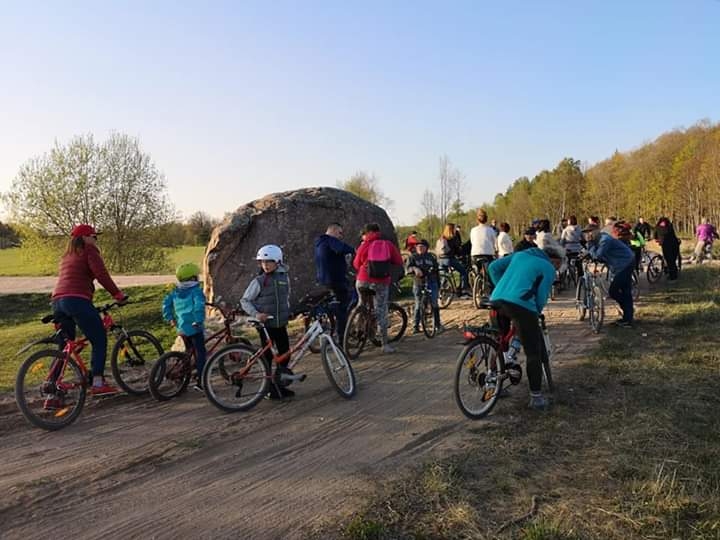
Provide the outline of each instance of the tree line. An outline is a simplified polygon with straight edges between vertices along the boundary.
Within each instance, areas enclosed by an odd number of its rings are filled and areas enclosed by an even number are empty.
[[[554,169],[542,171],[531,180],[526,177],[517,179],[505,192],[497,195],[492,204],[485,206],[489,214],[499,220],[511,223],[517,232],[534,218],[547,218],[556,224],[562,217],[574,214],[579,220],[591,215],[622,218],[632,222],[643,216],[651,224],[661,216],[667,216],[673,220],[677,231],[691,235],[702,217],[708,217],[716,225],[720,220],[720,124],[702,121],[687,129],[677,129],[662,134],[653,141],[627,152],[615,151],[613,155],[589,168],[584,168],[580,161],[569,157],[562,160]]]

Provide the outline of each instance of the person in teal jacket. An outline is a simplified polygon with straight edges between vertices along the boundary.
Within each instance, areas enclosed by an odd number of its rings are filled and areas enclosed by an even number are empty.
[[[163,299],[163,318],[175,327],[179,335],[190,340],[195,351],[197,376],[194,388],[202,392],[201,377],[206,359],[206,352],[204,331],[205,309],[205,296],[198,280],[200,269],[196,263],[186,263],[180,265],[175,272],[178,283],[172,291]]]
[[[530,408],[541,410],[547,408],[547,402],[542,393],[541,343],[544,338],[541,331],[538,318],[547,303],[556,274],[565,257],[565,250],[554,240],[545,243],[543,249],[530,248],[497,260],[490,264],[489,269],[490,279],[496,284],[489,300],[499,315],[512,320],[526,355],[526,368],[530,391]]]

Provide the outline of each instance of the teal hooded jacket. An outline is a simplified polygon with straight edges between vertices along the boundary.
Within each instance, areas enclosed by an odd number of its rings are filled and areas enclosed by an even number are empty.
[[[199,282],[195,281],[180,282],[163,300],[163,316],[165,320],[170,321],[174,320],[178,334],[189,336],[196,334],[203,331],[203,325],[205,318],[205,297]],[[193,326],[194,322],[198,326]]]
[[[540,248],[531,248],[499,259],[491,263],[488,268],[491,279],[495,286],[490,298],[491,302],[496,301],[502,301],[514,304],[536,313],[540,314],[547,303],[556,274],[555,268],[546,254]]]

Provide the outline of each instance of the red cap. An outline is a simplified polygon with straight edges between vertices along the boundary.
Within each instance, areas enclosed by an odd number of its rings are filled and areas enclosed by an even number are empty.
[[[98,234],[96,230],[92,226],[88,224],[80,224],[75,226],[74,226],[71,232],[71,237],[75,238],[78,237],[93,236]]]

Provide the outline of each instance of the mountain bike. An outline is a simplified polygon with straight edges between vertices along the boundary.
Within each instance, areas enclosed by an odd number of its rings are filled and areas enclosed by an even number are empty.
[[[583,275],[578,282],[576,293],[576,308],[578,315],[578,320],[583,321],[589,312],[589,321],[594,333],[599,333],[604,320],[604,301],[605,293],[600,282],[601,281],[599,264],[593,261],[588,257],[584,257],[582,262],[583,266]]]
[[[167,401],[181,394],[187,389],[196,364],[196,352],[191,339],[182,335],[185,351],[170,351],[162,355],[157,361],[151,370],[148,379],[148,386],[151,394],[157,401]],[[205,306],[218,310],[222,318],[222,327],[205,338],[205,343],[208,357],[222,345],[241,343],[249,347],[253,346],[248,339],[232,334],[232,327],[236,325],[239,316],[244,312],[239,308],[230,308],[223,303],[206,303]],[[201,374],[196,374],[200,380]]]
[[[376,347],[381,345],[381,340],[379,334],[379,327],[374,302],[375,289],[364,287],[359,291],[362,301],[352,309],[348,320],[343,338],[343,350],[352,361],[357,358],[369,341]],[[391,302],[388,306],[388,327],[387,331],[389,343],[397,341],[403,336],[407,327],[408,316],[405,310],[400,306]]]
[[[420,321],[423,332],[427,338],[431,338],[435,337],[437,330],[435,319],[434,309],[432,303],[432,292],[428,285],[428,281],[426,277],[418,279],[419,289],[419,300],[421,317]]]
[[[472,296],[474,306],[478,309],[482,309],[483,299],[489,297],[491,286],[489,275],[487,268],[494,259],[494,256],[488,256],[482,255],[473,257],[474,277],[472,283]]]
[[[520,384],[522,373],[517,364],[513,370],[508,370],[505,361],[504,352],[508,350],[509,344],[516,332],[514,325],[510,325],[508,331],[502,332],[495,324],[486,324],[482,326],[465,326],[463,332],[466,342],[457,359],[454,381],[454,395],[456,403],[466,417],[474,420],[486,417],[495,405],[507,381],[512,385]],[[541,362],[546,385],[550,392],[555,391],[550,366],[552,349],[543,314],[539,318],[539,324],[543,334],[543,340],[541,344]],[[491,320],[496,319],[498,313],[485,301],[480,308],[490,310]]]
[[[408,321],[408,315],[406,311],[402,306],[395,302],[388,302],[388,342],[397,342],[402,338],[406,330]],[[344,343],[344,336],[336,336],[336,312],[332,309],[327,309],[318,314],[321,323],[330,333],[334,340],[338,343]],[[348,324],[352,315],[353,311],[358,305],[358,294],[356,288],[353,286],[351,294],[351,299],[348,306]],[[318,296],[330,290],[324,287],[320,288],[309,292],[304,299],[300,301],[301,305],[304,301],[311,300],[313,296]],[[310,351],[316,354],[320,352],[320,346],[319,342],[313,342],[310,347]],[[402,291],[397,281],[391,285],[391,292],[398,294]],[[374,332],[372,340],[373,345],[380,346],[380,341],[376,336]],[[305,317],[304,323],[306,331],[312,321],[309,317]]]
[[[650,252],[644,252],[642,261],[644,262],[646,256],[650,258],[647,259],[647,267],[646,276],[649,283],[652,284],[656,283],[663,276],[669,273],[666,261],[663,256],[663,255],[655,253],[651,255]],[[679,276],[682,266],[682,257],[678,251],[676,263]]]
[[[449,307],[455,297],[461,297],[464,291],[461,290],[462,282],[460,272],[451,266],[447,265],[439,265],[439,272],[438,305],[440,309],[445,309]],[[472,284],[475,280],[477,272],[473,266],[468,272],[468,283]],[[458,259],[467,269],[466,258],[460,256]]]
[[[42,318],[44,324],[51,323],[55,324],[55,331],[52,335],[25,346],[19,354],[38,344],[48,344],[61,345],[61,349],[41,350],[34,353],[22,363],[16,376],[15,391],[16,402],[23,416],[35,426],[48,430],[57,430],[69,425],[77,419],[83,408],[87,392],[92,382],[90,373],[79,353],[89,345],[89,340],[85,337],[70,340],[62,328],[63,320],[56,319],[54,315],[49,315]],[[156,338],[144,331],[125,331],[120,325],[116,325],[109,313],[111,309],[122,304],[115,302],[95,308],[101,313],[104,327],[115,332],[120,337],[113,351],[127,348],[128,354],[150,366],[162,352],[162,347]]]
[[[241,343],[232,344],[224,347],[215,353],[207,362],[202,375],[202,386],[209,401],[219,409],[228,412],[251,410],[267,393],[271,384],[286,386],[295,381],[303,381],[306,375],[291,373],[307,352],[311,343],[319,340],[321,344],[321,358],[324,371],[334,389],[344,398],[349,399],[356,393],[356,379],[352,366],[340,347],[335,344],[327,329],[323,328],[317,316],[319,305],[324,309],[333,301],[332,295],[327,295],[315,306],[305,306],[301,312],[310,314],[313,321],[301,338],[285,353],[279,354],[263,322],[251,317],[245,321],[264,333],[266,344],[257,349]],[[273,355],[272,364],[287,366],[278,378],[273,378],[270,367],[264,357],[268,351]]]

